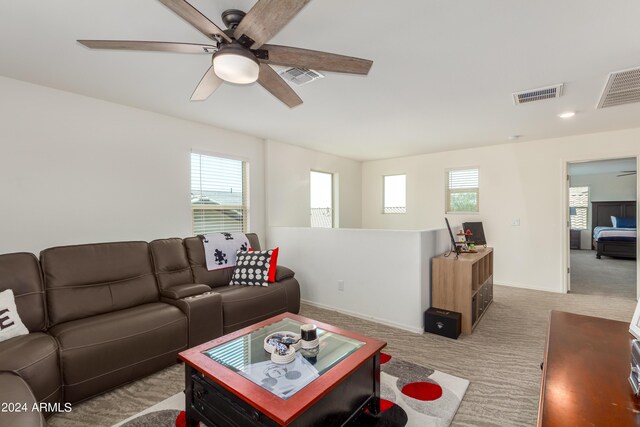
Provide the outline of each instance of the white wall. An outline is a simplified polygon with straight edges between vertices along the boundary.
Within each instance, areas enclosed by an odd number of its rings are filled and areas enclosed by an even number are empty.
[[[301,298],[305,302],[419,333],[423,331],[423,312],[430,307],[430,297],[431,257],[443,252],[448,246],[448,236],[441,230],[411,231],[367,230],[357,229],[328,229],[284,227],[272,227],[269,232],[270,240],[274,246],[280,246],[278,263],[293,268],[301,285]],[[338,280],[344,281],[344,291],[338,291]]]
[[[637,191],[636,187],[637,175],[616,176],[620,173],[606,173],[604,174],[576,175],[571,175],[570,180],[571,186],[589,186],[589,192],[590,202],[597,201],[628,201],[637,199]],[[589,229],[581,231],[581,249],[591,249],[592,209],[593,208],[589,202],[587,223]]]
[[[310,227],[310,170],[334,173],[334,208],[338,209],[337,226],[344,228],[359,228],[361,224],[361,184],[362,174],[360,162],[332,155],[322,153],[274,141],[268,140],[266,147],[266,178],[267,222],[271,226]]]
[[[480,167],[480,213],[476,215],[449,215],[450,220],[458,224],[466,220],[483,221],[488,243],[495,248],[494,268],[496,283],[529,288],[561,292],[566,266],[563,262],[563,242],[566,224],[564,178],[566,162],[629,157],[640,155],[640,129],[626,130],[528,142],[515,143],[363,163],[363,228],[400,229],[422,229],[442,227],[445,214],[445,169],[456,167]],[[381,177],[386,174],[407,173],[407,213],[403,215],[385,215],[381,213],[382,197]],[[520,226],[511,226],[513,219],[520,219]]]
[[[243,159],[250,163],[250,229],[264,236],[265,222],[264,177],[264,142],[258,138],[77,95],[0,77],[0,253],[23,251],[37,252],[49,246],[78,243],[146,239],[191,235],[190,190],[190,149]]]

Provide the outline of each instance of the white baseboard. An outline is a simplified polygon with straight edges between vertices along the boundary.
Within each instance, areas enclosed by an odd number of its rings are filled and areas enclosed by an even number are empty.
[[[356,312],[348,310],[341,309],[323,304],[303,299],[300,299],[302,303],[320,308],[335,311],[347,315],[374,322],[399,329],[418,334],[423,334],[424,332],[422,328],[418,328],[411,326],[395,322]]]
[[[546,292],[563,294],[564,293],[560,290],[555,290],[547,288],[544,288],[527,285],[514,284],[502,283],[494,283],[495,286],[500,286],[511,287],[515,288],[533,290],[538,291],[542,291]]]

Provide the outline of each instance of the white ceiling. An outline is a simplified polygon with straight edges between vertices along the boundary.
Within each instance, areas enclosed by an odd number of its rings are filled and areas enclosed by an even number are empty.
[[[573,176],[580,175],[607,174],[615,173],[617,174],[626,171],[636,171],[636,158],[626,158],[622,159],[615,159],[585,162],[573,163],[569,164],[568,173]]]
[[[225,85],[203,103],[189,103],[191,93],[210,63],[209,56],[144,52],[92,51],[76,43],[76,39],[117,39],[206,42],[206,38],[156,0],[1,0],[0,5],[0,75],[201,122],[361,160],[384,158],[508,142],[509,135],[523,135],[521,141],[627,128],[640,126],[640,103],[601,110],[594,110],[610,72],[640,66],[640,2],[633,0],[536,0],[500,0],[474,1],[408,0],[393,3],[387,0],[314,0],[271,42],[373,59],[375,63],[368,77],[333,74],[311,84],[295,88],[306,103],[291,111],[257,84],[246,87]],[[510,93],[557,83],[566,83],[563,98],[515,107]],[[220,12],[230,8],[250,9],[253,0],[192,0],[192,4],[222,27]],[[562,120],[556,115],[567,110],[578,111],[574,119]]]

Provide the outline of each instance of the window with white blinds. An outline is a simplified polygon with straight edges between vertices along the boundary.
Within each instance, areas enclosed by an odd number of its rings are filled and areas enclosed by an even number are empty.
[[[479,212],[479,171],[476,167],[472,169],[456,169],[447,171],[446,194],[446,213],[468,213]]]
[[[401,214],[406,213],[406,175],[402,174],[403,175],[388,175],[383,177],[383,213],[388,214],[393,213],[397,213]]]
[[[191,188],[192,226],[193,234],[197,235],[218,232],[246,232],[248,216],[246,184],[247,164],[242,161],[199,154],[191,152]]]
[[[570,221],[571,229],[580,230],[587,230],[589,198],[589,187],[583,186],[585,187],[570,187],[569,192]]]

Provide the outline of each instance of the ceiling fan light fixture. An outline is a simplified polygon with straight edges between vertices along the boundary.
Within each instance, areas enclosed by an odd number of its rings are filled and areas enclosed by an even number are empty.
[[[219,51],[214,54],[213,59],[214,73],[221,79],[228,82],[238,84],[249,84],[257,81],[259,74],[259,64],[255,56],[249,51],[235,44],[231,44],[222,46]]]

